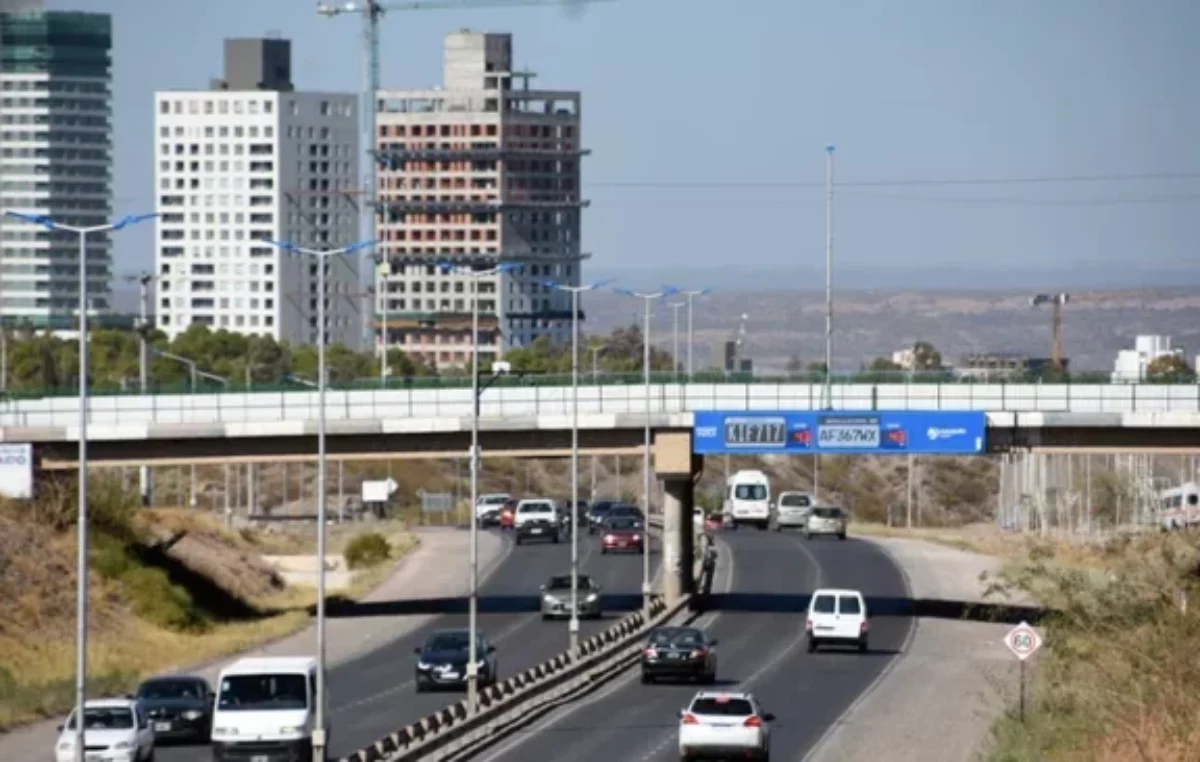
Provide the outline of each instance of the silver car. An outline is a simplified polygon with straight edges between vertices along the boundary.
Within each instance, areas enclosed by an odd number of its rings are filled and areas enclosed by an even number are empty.
[[[569,618],[571,614],[571,576],[568,574],[551,578],[541,589],[541,613],[543,620],[558,618]],[[600,585],[589,576],[580,574],[578,578],[577,603],[578,616],[585,618],[600,618],[603,614]]]
[[[805,528],[814,503],[812,496],[807,493],[794,491],[780,492],[776,509],[776,521],[775,528],[777,532],[787,528]]]
[[[836,536],[840,540],[845,540],[846,536],[847,519],[845,511],[839,507],[813,507],[805,527],[805,538],[810,540],[813,536],[822,535]]]

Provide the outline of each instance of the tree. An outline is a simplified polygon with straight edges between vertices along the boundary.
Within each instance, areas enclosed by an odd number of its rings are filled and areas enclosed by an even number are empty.
[[[902,371],[904,369],[899,364],[887,358],[879,357],[871,361],[864,369],[864,371],[877,373]]]
[[[806,370],[811,373],[816,373],[825,374],[827,371],[827,367],[825,363],[821,361],[812,361],[807,364]]]
[[[785,372],[792,374],[798,373],[802,370],[803,366],[800,356],[792,354],[788,359],[785,365]]]
[[[1185,384],[1196,382],[1196,374],[1184,358],[1175,354],[1159,356],[1148,364],[1146,372],[1147,379],[1160,382]]]
[[[917,371],[936,371],[943,369],[942,360],[942,354],[931,344],[924,341],[918,341],[912,346],[913,362],[913,369]]]

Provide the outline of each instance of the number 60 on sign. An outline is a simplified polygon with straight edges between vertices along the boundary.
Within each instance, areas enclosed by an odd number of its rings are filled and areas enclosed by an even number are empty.
[[[1009,650],[1020,660],[1024,661],[1038,651],[1042,644],[1042,640],[1038,632],[1026,622],[1022,622],[1006,634],[1004,641]]]

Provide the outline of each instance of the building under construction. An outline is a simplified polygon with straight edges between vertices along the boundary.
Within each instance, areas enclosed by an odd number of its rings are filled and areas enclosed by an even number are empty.
[[[481,364],[544,335],[557,343],[570,339],[570,295],[544,285],[547,280],[578,286],[583,255],[580,248],[582,201],[581,190],[580,93],[531,88],[532,73],[513,71],[512,35],[461,31],[445,38],[443,87],[429,90],[381,91],[378,95],[377,241],[384,261],[376,278],[376,341],[440,367],[468,364],[472,353],[471,310],[478,282]],[[491,270],[501,263],[512,263],[512,269],[496,276],[478,277],[469,273]]]

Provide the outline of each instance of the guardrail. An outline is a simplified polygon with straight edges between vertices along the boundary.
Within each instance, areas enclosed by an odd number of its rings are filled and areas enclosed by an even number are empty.
[[[530,714],[536,700],[548,704],[596,682],[601,677],[628,666],[620,662],[622,655],[638,644],[648,630],[669,620],[690,604],[691,596],[685,596],[669,607],[659,598],[652,599],[649,622],[640,611],[624,618],[611,628],[580,643],[578,653],[563,652],[513,677],[479,691],[479,709],[471,716],[466,700],[459,701],[344,757],[338,762],[412,762],[435,759],[431,754],[442,752],[454,755],[468,747],[475,748],[486,744],[497,728],[508,724],[508,716],[514,713]],[[649,516],[648,523],[661,530],[661,518]],[[705,572],[700,559],[695,564],[697,576]]]
[[[833,410],[974,410],[990,412],[1066,412],[1089,413],[1160,412],[1200,412],[1200,385],[938,384],[845,384],[833,387]],[[236,424],[286,421],[301,424],[317,420],[318,393],[308,392],[104,397],[89,399],[89,421],[98,424]],[[663,414],[716,410],[824,410],[820,384],[661,384],[649,386],[649,412]],[[471,389],[438,390],[332,391],[326,393],[326,416],[329,421],[461,417],[471,416],[473,406]],[[573,407],[571,387],[490,388],[481,396],[480,415],[487,417],[568,415]],[[0,402],[0,427],[75,427],[78,415],[78,399],[71,397]],[[647,407],[646,386],[581,386],[578,391],[579,409],[582,414],[645,414]]]

